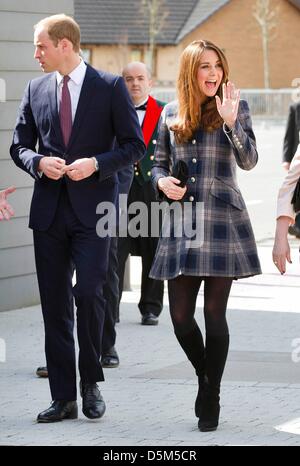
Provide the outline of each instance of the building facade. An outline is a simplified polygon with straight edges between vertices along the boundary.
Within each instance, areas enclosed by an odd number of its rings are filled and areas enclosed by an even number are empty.
[[[153,71],[157,86],[173,86],[178,72],[178,59],[183,49],[193,40],[204,38],[212,41],[224,49],[230,65],[231,79],[241,88],[264,88],[264,67],[261,30],[253,14],[257,0],[189,0],[185,2],[174,0],[161,0],[161,15],[164,19],[160,32],[157,37]],[[139,6],[142,2],[135,0],[126,3],[125,10],[119,0],[112,0],[97,2],[93,0],[75,0],[75,16],[82,28],[82,42],[86,55],[95,67],[118,73],[127,62],[136,60],[147,61],[149,36],[147,22]],[[268,46],[269,60],[270,88],[289,88],[293,79],[299,76],[299,54],[297,46],[290,46],[300,42],[300,0],[269,0],[270,9],[275,15],[275,25],[270,34],[271,39]]]

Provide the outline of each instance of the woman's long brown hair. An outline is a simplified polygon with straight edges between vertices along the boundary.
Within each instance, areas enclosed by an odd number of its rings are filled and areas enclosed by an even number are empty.
[[[178,106],[178,117],[175,123],[171,127],[175,134],[176,143],[183,143],[190,140],[197,129],[201,128],[207,131],[211,131],[221,126],[223,121],[217,110],[215,97],[208,98],[200,91],[197,78],[198,71],[202,53],[206,50],[211,50],[215,51],[220,60],[223,71],[223,79],[216,93],[221,99],[222,87],[222,83],[227,83],[229,70],[227,60],[222,50],[211,42],[206,40],[197,40],[188,45],[184,50],[181,56],[177,84]]]

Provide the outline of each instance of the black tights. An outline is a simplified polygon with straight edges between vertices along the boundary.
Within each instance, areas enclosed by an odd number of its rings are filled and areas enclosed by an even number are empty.
[[[226,313],[227,303],[232,283],[232,278],[222,277],[200,277],[180,275],[174,279],[168,281],[169,301],[170,312],[174,328],[175,334],[179,336],[187,335],[197,327],[194,317],[197,297],[202,281],[204,281],[204,312],[206,335],[221,336],[228,335],[228,328],[226,318]]]

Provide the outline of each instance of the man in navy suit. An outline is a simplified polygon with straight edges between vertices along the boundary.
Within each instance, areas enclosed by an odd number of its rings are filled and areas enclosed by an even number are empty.
[[[15,164],[36,179],[31,206],[29,227],[33,230],[36,265],[45,329],[45,348],[50,387],[53,402],[49,408],[38,415],[37,422],[50,422],[77,418],[76,368],[73,329],[74,324],[73,295],[77,309],[77,330],[79,346],[79,370],[83,413],[89,418],[100,418],[104,414],[105,404],[97,385],[104,377],[100,361],[101,341],[105,311],[103,289],[106,279],[110,237],[96,234],[96,224],[99,219],[96,210],[98,204],[105,201],[115,205],[118,190],[117,171],[131,165],[143,156],[145,148],[136,113],[122,78],[97,71],[80,59],[80,30],[78,24],[71,18],[64,15],[55,15],[42,20],[36,25],[34,34],[35,56],[46,75],[29,82],[20,108],[10,152]],[[76,284],[72,289],[72,277],[76,268]]]

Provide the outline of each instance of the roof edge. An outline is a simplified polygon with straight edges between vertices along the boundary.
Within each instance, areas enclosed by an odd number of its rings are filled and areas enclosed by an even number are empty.
[[[224,0],[224,3],[212,11],[194,27],[182,36],[180,36],[180,31],[175,41],[174,45],[178,45],[186,36],[190,34],[194,31],[202,24],[206,21],[217,12],[219,11],[226,5],[231,1],[229,0]],[[191,12],[191,14],[192,14],[198,5],[199,4],[196,4]],[[186,22],[189,20],[191,15],[190,15],[187,21]]]

